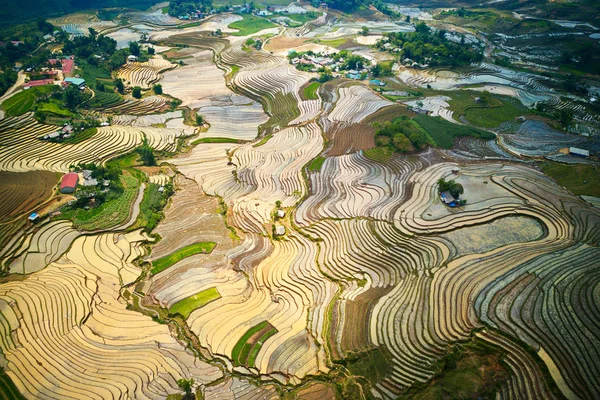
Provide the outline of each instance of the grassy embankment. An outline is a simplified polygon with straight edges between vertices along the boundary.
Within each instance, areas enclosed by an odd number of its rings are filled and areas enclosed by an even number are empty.
[[[485,95],[480,92],[464,91],[456,91],[451,94],[452,99],[448,101],[450,108],[454,113],[455,119],[462,116],[470,123],[478,127],[485,128],[495,128],[504,122],[508,121],[512,121],[517,117],[527,113],[528,109],[517,100],[507,96],[489,96],[487,103],[482,100],[478,102],[474,98],[484,99]]]
[[[592,165],[574,165],[551,162],[542,162],[540,165],[542,172],[554,179],[559,185],[563,186],[576,195],[584,195],[600,197],[600,169]]]
[[[172,315],[178,314],[187,319],[192,312],[197,309],[211,302],[220,298],[221,296],[216,288],[212,287],[179,301],[171,306],[169,309],[169,314]]]
[[[253,34],[265,29],[277,27],[277,26],[266,19],[252,15],[246,14],[242,14],[243,20],[238,21],[231,23],[228,27],[232,29],[236,29],[239,31],[230,34],[236,36],[245,36]]]
[[[322,156],[319,156],[315,158],[308,164],[308,171],[312,172],[316,172],[320,171],[326,159],[326,158]]]
[[[166,256],[152,262],[153,266],[150,273],[156,274],[170,267],[176,263],[184,259],[193,255],[211,253],[216,246],[216,242],[199,242],[184,247]]]
[[[493,133],[472,127],[457,124],[447,121],[440,117],[434,117],[423,115],[417,115],[413,120],[434,140],[433,147],[452,148],[455,138],[461,136],[470,136],[485,139],[491,139],[495,138]]]
[[[58,88],[54,85],[46,85],[44,86],[34,87],[20,92],[10,97],[2,103],[2,108],[8,117],[17,116],[21,115],[32,110],[38,100],[49,95]]]
[[[239,143],[239,141],[235,139],[228,138],[212,137],[208,137],[204,138],[200,138],[195,140],[190,144],[195,145],[202,143]]]

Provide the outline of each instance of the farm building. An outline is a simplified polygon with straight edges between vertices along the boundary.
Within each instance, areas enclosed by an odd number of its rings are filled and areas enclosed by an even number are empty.
[[[63,74],[70,74],[73,72],[74,66],[74,58],[69,58],[61,60],[62,66],[62,70]]]
[[[589,157],[590,155],[589,151],[587,150],[574,147],[569,147],[569,154],[584,157]]]
[[[39,218],[39,214],[35,212],[31,214],[30,214],[28,218],[28,220],[33,222],[37,220]]]
[[[275,233],[277,236],[281,236],[285,235],[286,230],[284,226],[280,225],[276,225],[275,228]]]
[[[40,86],[52,84],[54,83],[54,80],[52,79],[40,79],[42,80],[37,80],[29,81],[28,83],[24,84],[24,88],[27,88]]]
[[[70,193],[74,192],[77,186],[79,178],[77,173],[72,172],[64,175],[61,182],[60,188],[60,192],[64,194]]]
[[[86,85],[85,80],[81,78],[65,78],[63,85],[68,85],[72,84],[77,86],[81,89],[84,89]]]
[[[277,212],[277,216],[280,218],[284,218],[285,216],[285,211],[283,210],[278,210]]]
[[[137,61],[137,57],[134,55],[129,55],[127,58],[128,61],[133,62]]]
[[[385,86],[386,84],[386,83],[376,79],[372,79],[374,80],[370,80],[370,84],[378,86]]]
[[[450,207],[454,207],[457,205],[457,201],[456,200],[449,191],[445,191],[440,194],[440,197],[442,201],[443,202]]]

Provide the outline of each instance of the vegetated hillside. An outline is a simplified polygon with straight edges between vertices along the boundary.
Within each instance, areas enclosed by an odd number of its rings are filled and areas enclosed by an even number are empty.
[[[107,7],[147,8],[158,2],[158,0],[53,0],[31,0],[27,2],[27,6],[23,8],[23,4],[17,0],[6,0],[0,8],[0,26],[6,26],[26,21],[35,18],[42,17],[47,18],[63,14],[89,9]]]
[[[560,0],[553,1],[547,0],[505,0],[507,1],[489,3],[484,6],[501,10],[517,11],[521,10],[526,14],[532,17],[563,20],[575,20],[589,22],[600,22],[600,3],[596,0],[572,0],[574,1]],[[482,3],[462,0],[426,0],[422,1],[410,0],[391,0],[390,3],[405,6],[416,6],[424,8],[436,8],[449,7],[482,8]]]

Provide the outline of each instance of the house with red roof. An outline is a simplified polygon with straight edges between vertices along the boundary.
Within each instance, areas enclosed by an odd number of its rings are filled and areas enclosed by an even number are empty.
[[[62,66],[62,70],[63,74],[70,74],[73,72],[74,66],[74,59],[72,58],[69,58],[61,60]]]
[[[54,83],[54,80],[52,79],[43,79],[39,80],[34,80],[24,84],[24,87],[27,88],[40,86],[52,84]]]
[[[78,174],[74,172],[70,172],[70,173],[65,174],[62,179],[60,187],[60,192],[64,194],[72,193],[76,191],[75,190],[77,186],[79,178]]]

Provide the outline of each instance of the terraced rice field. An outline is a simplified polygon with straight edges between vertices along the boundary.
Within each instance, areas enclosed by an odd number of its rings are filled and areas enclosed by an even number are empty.
[[[181,67],[156,57],[146,64],[128,63],[119,73],[131,85],[149,87],[156,81],[185,107],[167,112],[167,97],[107,101],[89,113],[112,121],[90,138],[78,144],[54,144],[39,138],[57,128],[37,122],[30,113],[0,119],[0,179],[13,180],[16,190],[0,189],[0,212],[0,264],[10,275],[0,280],[0,347],[6,379],[0,373],[0,388],[13,385],[26,398],[164,398],[181,393],[177,380],[194,379],[193,391],[204,399],[361,398],[395,399],[458,377],[456,387],[471,383],[477,389],[489,366],[481,356],[467,357],[474,343],[482,344],[498,372],[488,395],[501,399],[599,398],[600,394],[600,334],[599,279],[600,208],[583,183],[564,188],[542,173],[531,157],[553,156],[561,147],[580,146],[597,152],[597,141],[559,132],[538,121],[508,122],[497,133],[472,128],[453,116],[446,97],[438,92],[407,105],[427,109],[442,117],[416,116],[403,104],[394,104],[360,82],[339,78],[317,86],[310,82],[317,74],[298,71],[286,58],[287,50],[316,35],[332,39],[359,32],[362,22],[345,22],[325,14],[310,25],[275,35],[272,50],[243,50],[247,37],[226,34],[228,26],[242,17],[220,14],[187,28],[158,29],[169,20],[153,12],[146,17],[131,12],[132,19],[155,24],[152,39],[190,47],[171,54],[186,59]],[[91,226],[64,211],[61,217],[30,225],[24,216],[48,197],[59,176],[77,162],[103,163],[138,147],[145,139],[158,153],[158,167],[135,167],[136,152],[120,160],[127,178],[136,182],[101,222]],[[445,90],[470,82],[508,87],[540,97],[553,91],[538,76],[484,64],[458,72],[442,70],[398,71],[405,83]],[[426,127],[439,147],[404,155],[373,146],[377,126],[404,114]],[[137,218],[145,187],[175,189],[147,233]],[[462,184],[464,205],[449,208],[438,195],[441,178]],[[413,30],[408,24],[367,22],[373,33]],[[190,109],[206,118],[207,127],[190,127]],[[452,356],[466,353],[470,371]],[[209,35],[222,27],[222,38]]]
[[[119,69],[116,73],[116,77],[123,80],[124,84],[130,87],[140,87],[143,89],[150,89],[152,85],[161,78],[161,74],[168,70],[175,68],[177,66],[159,56],[155,56],[148,61],[143,63],[137,62],[129,62],[124,66]]]
[[[41,171],[37,172],[18,173],[10,172],[0,172],[0,182],[2,182],[0,189],[0,197],[2,201],[0,205],[0,222],[4,222],[11,219],[20,214],[31,210],[41,203],[49,199],[53,192],[54,186],[58,183],[60,175],[50,172]]]

